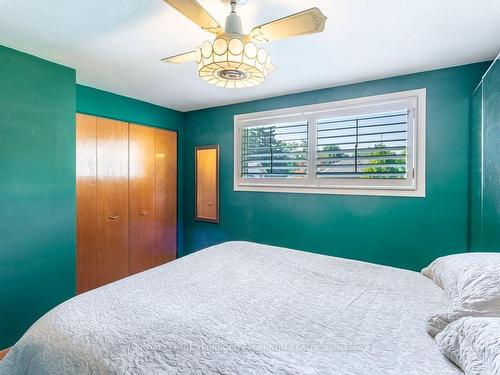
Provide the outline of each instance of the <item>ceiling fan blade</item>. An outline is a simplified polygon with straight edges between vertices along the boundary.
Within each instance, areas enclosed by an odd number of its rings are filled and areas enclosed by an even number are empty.
[[[317,33],[322,32],[324,29],[327,17],[326,18],[318,8],[313,8],[301,12],[255,27],[251,32],[251,37],[258,42],[267,42],[295,36]]]
[[[170,5],[182,14],[198,25],[204,30],[216,34],[220,34],[224,32],[223,27],[195,0],[163,0]]]
[[[196,57],[195,56],[195,51],[185,53],[176,55],[164,58],[161,61],[173,64],[179,64],[188,62],[195,61]]]

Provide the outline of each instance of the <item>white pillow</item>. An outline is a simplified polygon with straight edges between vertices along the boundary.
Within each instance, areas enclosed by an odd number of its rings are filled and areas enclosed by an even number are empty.
[[[436,337],[436,341],[441,351],[464,371],[466,375],[487,375],[500,374],[500,318],[482,318],[464,317],[450,324],[440,333]]]
[[[435,315],[429,319],[427,326],[428,333],[433,336],[440,332],[451,322],[465,316],[500,317],[500,253],[465,253],[442,257],[437,259],[421,271],[424,275],[434,280],[436,284],[443,288],[450,299],[448,311]]]

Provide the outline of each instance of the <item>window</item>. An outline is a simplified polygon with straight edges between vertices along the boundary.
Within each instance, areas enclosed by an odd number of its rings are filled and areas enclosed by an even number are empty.
[[[269,191],[311,193],[406,196],[425,196],[425,89],[417,90],[273,111],[235,116],[235,145],[234,190],[251,191]]]

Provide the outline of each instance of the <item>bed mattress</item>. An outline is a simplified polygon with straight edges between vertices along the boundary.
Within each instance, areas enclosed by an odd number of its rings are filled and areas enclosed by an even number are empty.
[[[245,242],[227,242],[195,253],[172,262],[78,296],[54,308],[33,325],[0,363],[0,374],[51,374],[340,374],[351,375],[426,374],[454,375],[463,373],[442,355],[433,339],[425,333],[426,320],[430,315],[444,310],[446,301],[443,291],[430,280],[415,272],[361,262]]]

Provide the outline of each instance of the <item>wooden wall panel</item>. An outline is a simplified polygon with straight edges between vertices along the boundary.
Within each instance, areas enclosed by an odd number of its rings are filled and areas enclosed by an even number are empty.
[[[132,274],[143,271],[156,265],[156,258],[155,218],[156,212],[155,206],[156,194],[156,184],[155,129],[150,127],[134,125],[130,124],[129,133],[129,156],[130,160],[129,171],[130,220],[130,273]]]
[[[156,242],[157,246],[156,265],[162,264],[172,260],[176,259],[177,249],[177,132],[156,129],[156,234]]]
[[[127,276],[129,272],[129,239],[128,235],[129,226],[128,165],[128,124],[123,122],[101,118],[97,118],[97,242],[96,266],[94,270],[99,286],[106,284]]]
[[[96,195],[97,177],[96,173],[97,167],[96,155],[97,151],[96,140],[96,127],[97,119],[92,116],[78,114],[76,124],[76,195],[77,233],[77,255],[76,259],[77,265],[77,293],[81,293],[89,290],[93,288],[97,281],[94,276],[93,271],[96,267],[96,260],[95,253],[97,246],[97,238],[95,234],[97,230],[97,202]]]

